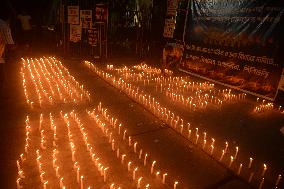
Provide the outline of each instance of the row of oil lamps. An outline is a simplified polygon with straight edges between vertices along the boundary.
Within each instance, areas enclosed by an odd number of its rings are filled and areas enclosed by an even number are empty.
[[[200,96],[207,94],[210,98],[210,102],[215,102],[215,105],[220,106],[224,100],[224,102],[232,102],[246,99],[246,93],[232,94],[230,89],[214,90],[214,84],[206,82],[198,82],[190,81],[189,76],[181,77],[176,77],[168,76],[170,77],[165,77],[161,75],[161,70],[157,68],[152,67],[143,62],[140,64],[136,65],[131,68],[126,67],[120,68],[116,68],[112,65],[107,65],[107,70],[111,71],[115,71],[125,80],[130,81],[143,82],[144,85],[152,85],[154,82],[156,89],[156,93],[159,87],[161,92],[166,91],[168,96],[171,92],[175,97],[175,95],[183,97],[188,100],[189,97],[193,102],[193,95],[187,96],[177,93],[180,92],[195,92],[195,96],[199,98],[197,98],[198,103],[192,103],[193,104],[198,107],[196,104],[201,104],[202,109],[206,103],[205,101],[209,102],[207,97],[204,102],[200,102]],[[261,113],[274,110],[279,112],[284,113],[284,108],[283,110],[281,106],[277,107],[271,102],[266,102],[257,97],[256,99],[257,103],[254,107],[252,112],[257,113]],[[177,98],[169,98],[174,101],[180,102],[184,105],[184,101],[175,99]],[[170,93],[167,92],[170,91]]]
[[[167,77],[161,76],[161,70],[150,66],[142,62],[141,64],[133,66],[133,69],[127,68],[128,67],[120,68],[114,68],[113,65],[108,65],[107,69],[111,71],[116,71],[120,76],[126,80],[131,81],[139,81],[144,83],[144,85],[150,85],[154,82],[157,92],[159,87],[161,92],[166,91],[167,96],[170,94],[180,96],[182,100],[178,100],[170,96],[172,101],[180,102],[185,106],[184,99],[190,98],[194,107],[199,105],[196,104],[200,104],[203,109],[206,103],[205,101],[209,102],[207,97],[204,102],[200,102],[200,96],[204,95],[204,96],[208,95],[211,99],[210,102],[215,102],[215,105],[220,106],[223,101],[226,102],[245,100],[246,96],[246,93],[232,94],[230,89],[225,89],[216,91],[213,84],[206,82],[196,82],[190,81],[189,76],[183,77]],[[260,113],[269,111],[274,110],[284,113],[284,108],[283,110],[281,106],[277,107],[271,102],[265,102],[265,100],[260,101],[260,98],[256,98],[257,104],[254,106],[253,111],[255,113]],[[193,95],[187,96],[178,93],[191,92],[197,97],[197,103],[193,102]]]
[[[187,107],[193,110],[199,109],[203,109],[207,107],[208,103],[220,108],[224,102],[234,102],[245,99],[246,95],[245,93],[239,94],[232,94],[230,89],[218,90],[214,90],[214,85],[207,82],[198,82],[190,81],[189,76],[183,77],[167,77],[161,76],[160,72],[157,68],[153,68],[143,63],[135,67],[134,65],[132,69],[126,67],[120,68],[114,68],[113,65],[107,65],[107,70],[114,71],[123,79],[131,83],[136,82],[141,82],[145,85],[155,85],[156,91],[165,92],[166,96],[171,100]],[[182,94],[183,93],[188,93],[188,91],[192,95]]]

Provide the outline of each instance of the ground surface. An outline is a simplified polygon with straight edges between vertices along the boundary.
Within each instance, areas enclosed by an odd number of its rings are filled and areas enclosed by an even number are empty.
[[[186,139],[164,124],[138,104],[128,98],[125,94],[109,85],[104,81],[85,67],[80,60],[65,60],[64,63],[74,77],[90,91],[92,99],[91,104],[84,104],[77,107],[64,107],[65,111],[70,111],[75,108],[82,112],[87,108],[93,108],[100,102],[112,112],[127,128],[129,135],[145,148],[159,163],[162,168],[169,171],[177,180],[182,181],[184,188],[241,188],[243,189],[251,187],[246,183],[231,174],[224,165],[213,159]],[[161,102],[170,107],[176,112],[196,126],[205,130],[218,141],[217,145],[225,145],[221,142],[228,141],[233,146],[238,145],[240,148],[240,158],[246,166],[249,157],[254,157],[257,161],[256,168],[260,167],[264,162],[271,166],[276,173],[283,172],[284,168],[284,140],[279,130],[284,124],[283,114],[272,112],[265,113],[260,115],[251,115],[250,112],[253,107],[254,98],[247,100],[252,101],[248,106],[246,102],[225,106],[221,111],[215,111],[195,112],[189,111],[183,107],[168,101],[166,97],[157,93]],[[5,94],[1,99],[1,170],[1,185],[5,188],[15,188],[16,175],[17,170],[16,161],[24,150],[25,130],[24,122],[27,114],[36,117],[43,112],[59,111],[61,107],[41,110],[37,109],[32,111],[26,106],[23,93],[20,73],[20,64],[15,61],[7,66],[7,78]],[[140,63],[133,60],[113,60],[110,64],[127,64]],[[102,146],[107,144],[107,142],[102,142]],[[130,177],[125,174],[123,178]],[[260,182],[257,180],[255,186]],[[107,151],[105,154],[112,153]]]

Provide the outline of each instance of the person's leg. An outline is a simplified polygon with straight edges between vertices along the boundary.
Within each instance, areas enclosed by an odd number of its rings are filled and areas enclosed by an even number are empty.
[[[1,45],[0,43],[0,97],[1,99],[3,95],[2,95],[4,91],[3,92],[4,80],[4,67],[5,61],[4,57],[5,45]]]
[[[4,95],[4,87],[5,73],[4,69],[5,63],[0,63],[0,97],[1,99]]]

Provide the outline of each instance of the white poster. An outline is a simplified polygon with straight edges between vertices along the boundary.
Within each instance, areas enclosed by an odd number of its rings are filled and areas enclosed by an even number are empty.
[[[167,16],[176,16],[176,12],[178,7],[178,0],[168,0],[167,3]]]
[[[79,6],[68,6],[68,23],[71,24],[77,24],[81,23],[79,21]]]
[[[173,36],[175,28],[176,20],[174,19],[165,19],[164,31],[163,36],[166,38],[173,38]]]
[[[74,25],[70,24],[70,41],[73,42],[77,42],[81,40],[81,26],[79,25]]]
[[[80,10],[80,23],[83,29],[84,28],[91,28],[92,26],[92,10]]]

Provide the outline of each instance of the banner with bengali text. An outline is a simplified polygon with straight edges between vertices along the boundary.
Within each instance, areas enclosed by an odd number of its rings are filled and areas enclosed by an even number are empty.
[[[184,56],[180,66],[181,70],[237,89],[255,95],[272,100],[275,98],[282,72],[284,58],[280,47],[283,40],[283,16],[284,10],[283,1],[275,0],[210,0],[189,0],[189,12],[187,18],[187,23],[185,33],[185,39]]]

